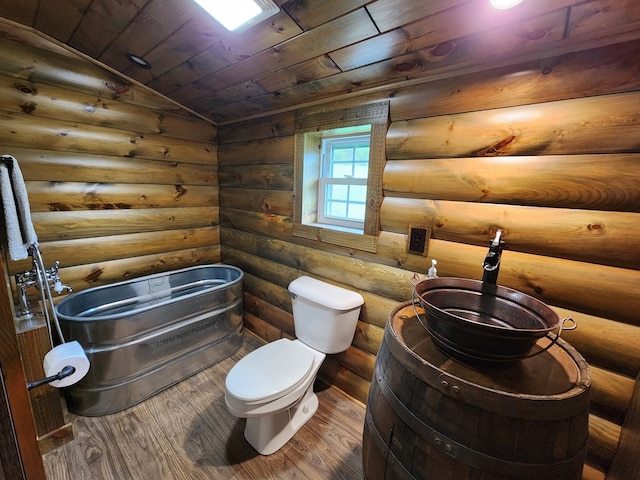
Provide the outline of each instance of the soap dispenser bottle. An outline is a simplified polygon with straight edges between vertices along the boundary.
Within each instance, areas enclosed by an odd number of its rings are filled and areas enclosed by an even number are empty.
[[[427,276],[428,279],[435,278],[437,278],[437,271],[436,264],[437,266],[437,261],[436,259],[432,259],[431,267],[429,268]]]

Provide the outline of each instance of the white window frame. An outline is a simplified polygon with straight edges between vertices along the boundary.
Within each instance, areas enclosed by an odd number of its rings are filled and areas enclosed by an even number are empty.
[[[351,220],[347,218],[340,218],[326,215],[327,202],[326,195],[327,185],[342,185],[353,186],[358,185],[367,187],[367,181],[368,177],[351,177],[339,178],[331,177],[329,172],[332,160],[331,155],[332,147],[345,145],[350,146],[357,144],[366,144],[370,152],[370,133],[365,134],[360,134],[329,136],[324,136],[321,140],[321,161],[320,176],[318,180],[318,200],[317,223],[332,226],[338,226],[350,228],[364,232],[364,215],[362,221]],[[357,203],[347,201],[347,210],[349,206],[349,204]],[[366,208],[366,200],[362,203]],[[368,157],[367,166],[369,161]]]

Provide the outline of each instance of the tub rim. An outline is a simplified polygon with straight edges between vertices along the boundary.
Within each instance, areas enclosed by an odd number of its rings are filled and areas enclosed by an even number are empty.
[[[174,270],[167,270],[104,285],[88,288],[68,295],[55,305],[55,312],[60,319],[65,322],[90,322],[111,321],[124,318],[132,315],[145,312],[152,309],[160,308],[170,303],[175,303],[189,299],[216,290],[226,288],[243,281],[244,271],[238,267],[232,265],[222,264],[206,264],[182,268]],[[61,306],[85,295],[110,288],[114,288],[139,281],[151,280],[158,277],[190,271],[210,268],[219,269],[224,269],[234,271],[238,274],[237,278],[224,283],[204,288],[200,290],[186,294],[176,298],[168,297],[150,305],[143,306],[137,309],[108,315],[93,315],[81,316],[75,315],[71,316],[59,311]]]

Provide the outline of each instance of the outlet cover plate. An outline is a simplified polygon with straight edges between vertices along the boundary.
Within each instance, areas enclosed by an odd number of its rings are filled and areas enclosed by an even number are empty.
[[[429,241],[431,236],[431,227],[423,225],[410,224],[408,229],[406,250],[407,249],[407,253],[427,256],[428,252]]]

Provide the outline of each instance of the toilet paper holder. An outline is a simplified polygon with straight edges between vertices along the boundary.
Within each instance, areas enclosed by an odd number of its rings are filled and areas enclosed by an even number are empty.
[[[38,380],[31,382],[27,382],[27,389],[30,390],[50,383],[59,380],[66,378],[74,374],[77,368],[69,365],[64,367],[61,371],[54,375]]]

